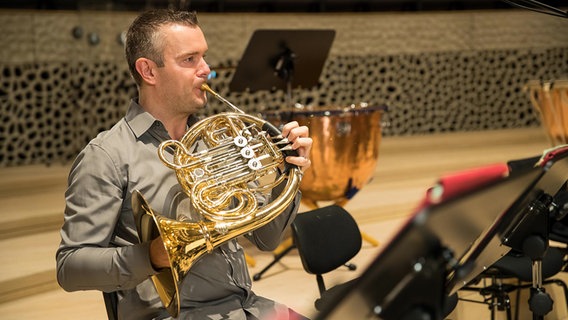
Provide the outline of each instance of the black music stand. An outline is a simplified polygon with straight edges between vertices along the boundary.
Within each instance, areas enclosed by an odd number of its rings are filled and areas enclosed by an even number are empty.
[[[463,257],[456,271],[448,277],[447,288],[450,293],[454,293],[479,275],[485,268],[490,266],[504,255],[512,248],[519,252],[523,252],[523,245],[527,244],[526,240],[532,235],[542,236],[546,241],[542,242],[547,246],[549,234],[548,226],[555,213],[550,212],[551,203],[555,201],[554,196],[562,190],[568,180],[568,148],[562,147],[558,149],[561,153],[551,157],[551,153],[547,154],[550,158],[544,160],[540,166],[528,170],[539,172],[538,179],[532,184],[528,188],[506,213],[497,217],[490,229],[477,239],[476,245],[471,247]],[[526,172],[527,168],[520,168],[517,170]],[[538,248],[543,254],[546,248]],[[442,227],[438,229],[439,234],[443,232]]]
[[[507,177],[438,204],[425,206],[410,219],[362,275],[347,289],[340,294],[330,298],[315,319],[443,319],[444,307],[449,296],[482,272],[484,266],[490,266],[511,249],[505,243],[517,224],[527,216],[526,206],[541,198],[545,194],[556,194],[568,179],[568,153],[543,166],[519,171]]]
[[[328,55],[335,36],[335,30],[282,30],[262,29],[254,32],[244,52],[229,86],[231,91],[241,92],[248,91],[252,92],[260,90],[286,90],[289,107],[292,102],[292,89],[297,87],[310,88],[317,85],[326,59]]]

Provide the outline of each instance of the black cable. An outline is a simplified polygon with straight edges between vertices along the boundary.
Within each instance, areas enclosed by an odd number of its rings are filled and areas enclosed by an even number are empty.
[[[534,0],[517,0],[519,1],[501,0],[504,2],[513,6],[532,11],[536,12],[564,18],[568,18],[568,11],[564,11],[562,10]],[[524,5],[520,3],[525,3],[532,6]]]

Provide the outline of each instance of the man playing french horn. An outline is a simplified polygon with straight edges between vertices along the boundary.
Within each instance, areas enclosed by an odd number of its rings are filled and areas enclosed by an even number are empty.
[[[132,75],[138,87],[138,99],[133,99],[125,116],[109,130],[100,134],[81,151],[71,168],[66,195],[65,220],[61,230],[61,243],[56,254],[58,283],[67,291],[96,290],[116,294],[118,319],[167,319],[173,317],[184,319],[303,319],[300,315],[283,305],[255,294],[251,289],[251,281],[242,249],[234,238],[213,247],[211,239],[206,239],[209,251],[193,263],[186,277],[181,280],[178,296],[179,309],[173,313],[166,309],[151,278],[169,267],[171,262],[162,237],[157,236],[147,241],[140,241],[132,201],[136,194],[143,194],[147,205],[166,217],[179,220],[200,220],[199,215],[178,182],[175,172],[163,164],[158,156],[158,149],[163,141],[182,139],[199,122],[195,114],[204,107],[207,101],[205,86],[210,70],[204,59],[208,46],[195,14],[181,11],[154,10],[143,13],[135,19],[128,31],[126,41],[126,58]],[[262,250],[273,250],[280,243],[284,229],[293,221],[299,206],[298,194],[281,213],[259,227],[243,234]],[[297,170],[305,170],[311,165],[308,157],[312,143],[307,127],[291,122],[282,127],[281,138],[295,154],[284,157],[285,161]],[[201,231],[208,232],[205,224],[198,224]],[[193,147],[200,149],[198,140]]]

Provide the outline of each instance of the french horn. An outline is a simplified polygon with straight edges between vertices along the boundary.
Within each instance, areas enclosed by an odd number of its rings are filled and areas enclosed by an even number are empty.
[[[190,199],[192,205],[203,218],[197,222],[182,221],[166,217],[154,211],[139,191],[133,191],[132,205],[140,242],[150,241],[158,236],[162,238],[171,267],[162,270],[151,278],[162,302],[169,314],[175,318],[180,312],[180,284],[197,260],[225,242],[252,231],[270,222],[284,211],[292,202],[298,191],[302,174],[299,168],[284,161],[285,155],[297,155],[286,138],[281,136],[280,131],[268,122],[245,113],[204,84],[200,89],[210,93],[233,110],[204,118],[191,127],[181,140],[169,140],[162,142],[158,149],[158,156],[164,164],[175,171],[179,184]],[[193,152],[189,151],[199,140],[207,146],[204,150]],[[274,187],[284,184],[283,191],[279,194],[266,197]],[[167,152],[173,150],[173,156]]]

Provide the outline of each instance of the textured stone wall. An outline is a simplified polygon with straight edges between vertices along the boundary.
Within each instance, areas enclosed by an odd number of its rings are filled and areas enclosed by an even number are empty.
[[[526,11],[477,12],[380,14],[201,14],[200,21],[209,42],[208,63],[218,68],[218,77],[210,81],[213,87],[247,112],[282,109],[286,103],[284,92],[229,93],[229,85],[236,66],[254,30],[263,28],[278,29],[326,28],[336,30],[336,37],[317,87],[293,92],[294,101],[304,104],[323,105],[347,105],[364,101],[374,105],[387,105],[389,110],[385,118],[390,124],[384,128],[384,136],[508,128],[540,125],[523,86],[531,79],[551,80],[568,77],[568,20]],[[134,17],[136,13],[90,12],[40,12],[0,11],[0,122],[0,167],[39,163],[68,162],[96,133],[109,127],[123,115],[129,99],[137,94],[124,62],[120,36]],[[207,114],[224,109],[217,101],[211,101]]]

